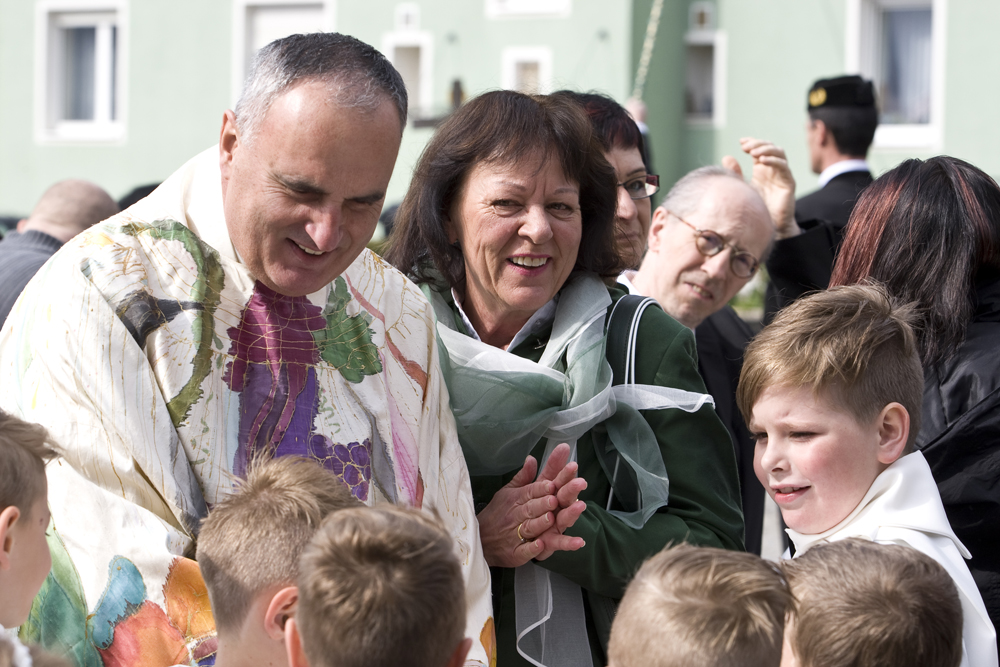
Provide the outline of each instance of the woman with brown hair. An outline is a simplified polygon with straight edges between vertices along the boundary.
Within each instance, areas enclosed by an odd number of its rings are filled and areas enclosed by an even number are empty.
[[[873,280],[883,283],[896,298],[919,305],[922,324],[917,331],[925,377],[921,424],[916,443],[931,467],[953,530],[972,554],[969,566],[994,625],[1000,627],[1000,551],[995,546],[1000,517],[1000,270],[1000,188],[991,177],[967,162],[941,155],[924,161],[910,159],[883,175],[865,190],[852,213],[830,286]]]
[[[501,91],[481,95],[458,110],[440,127],[422,155],[399,213],[385,258],[420,282],[437,315],[441,362],[472,480],[484,550],[492,575],[499,665],[600,665],[615,604],[640,562],[673,541],[742,549],[742,521],[734,455],[728,434],[711,408],[698,372],[693,334],[656,307],[647,308],[636,318],[630,385],[615,384],[605,352],[605,321],[624,291],[606,284],[624,268],[614,241],[617,181],[588,119],[572,99]],[[547,463],[537,482],[535,458]]]

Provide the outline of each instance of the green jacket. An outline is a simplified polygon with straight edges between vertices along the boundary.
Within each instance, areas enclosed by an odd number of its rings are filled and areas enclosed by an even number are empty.
[[[683,542],[743,551],[743,522],[736,462],[731,437],[710,405],[692,414],[676,409],[643,411],[657,438],[669,479],[669,505],[658,512],[640,530],[632,529],[605,510],[611,486],[595,455],[590,432],[578,439],[579,475],[588,481],[588,487],[579,497],[587,503],[587,509],[567,534],[583,537],[587,546],[575,552],[559,552],[538,564],[573,581],[586,590],[618,601],[642,562],[668,544]],[[647,308],[640,322],[636,358],[636,383],[667,386],[703,393],[707,392],[698,371],[694,334],[658,308]],[[530,666],[515,650],[514,569],[491,568],[499,667]],[[477,510],[485,506],[516,471],[504,475],[472,477],[472,484]],[[538,362],[550,331],[544,330],[510,350],[515,355]],[[595,667],[607,664],[589,606],[588,595],[584,596]],[[626,293],[614,286],[609,289],[614,302]],[[544,440],[532,452],[540,460],[544,447]]]

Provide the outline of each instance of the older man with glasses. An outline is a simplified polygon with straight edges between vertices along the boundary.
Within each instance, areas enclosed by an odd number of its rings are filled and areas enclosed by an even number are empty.
[[[667,313],[695,332],[701,373],[716,402],[716,410],[733,437],[738,461],[746,528],[745,540],[748,551],[760,552],[764,495],[753,471],[754,444],[735,405],[735,391],[740,374],[743,349],[752,335],[751,330],[727,304],[755,274],[772,244],[776,228],[769,210],[781,215],[794,206],[794,182],[783,157],[766,142],[756,142],[750,154],[755,158],[753,184],[745,183],[734,160],[727,159],[726,164],[736,170],[712,165],[692,171],[678,181],[654,213],[648,235],[648,249],[638,270],[626,272],[619,279],[631,292],[655,298]]]

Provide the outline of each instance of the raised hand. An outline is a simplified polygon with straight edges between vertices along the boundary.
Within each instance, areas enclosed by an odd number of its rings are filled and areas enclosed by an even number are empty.
[[[797,235],[801,232],[794,218],[795,202],[795,183],[784,150],[770,142],[750,137],[740,139],[741,149],[753,158],[751,185],[757,190],[763,199],[775,225],[777,238],[782,239]],[[724,158],[723,165],[732,169]]]

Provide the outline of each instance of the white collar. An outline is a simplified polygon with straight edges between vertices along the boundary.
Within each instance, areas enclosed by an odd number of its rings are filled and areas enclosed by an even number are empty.
[[[618,283],[626,288],[628,293],[638,295],[639,293],[637,289],[634,285],[631,280],[638,273],[634,270],[627,270],[618,276],[617,281]]]
[[[822,188],[832,179],[842,174],[857,171],[871,171],[869,164],[863,159],[847,159],[834,163],[823,170],[818,179],[818,185]]]
[[[192,158],[171,175],[152,193],[128,209],[121,215],[147,222],[164,219],[174,220],[186,226],[203,241],[231,261],[242,264],[229,236],[223,205],[218,146],[213,146]]]
[[[553,322],[559,296],[558,292],[552,299],[536,311],[532,315],[515,335],[507,346],[508,351],[513,350],[521,342],[536,332],[548,326]],[[462,307],[458,293],[453,287],[451,292],[454,303],[471,337],[478,341],[483,342]]]
[[[902,528],[946,537],[953,541],[964,558],[968,559],[972,556],[953,532],[946,516],[931,470],[921,452],[917,451],[902,457],[892,464],[876,478],[860,503],[843,521],[828,530],[818,534],[803,534],[789,528],[785,530],[796,547],[796,557],[818,543],[854,536],[876,541],[881,528]]]

